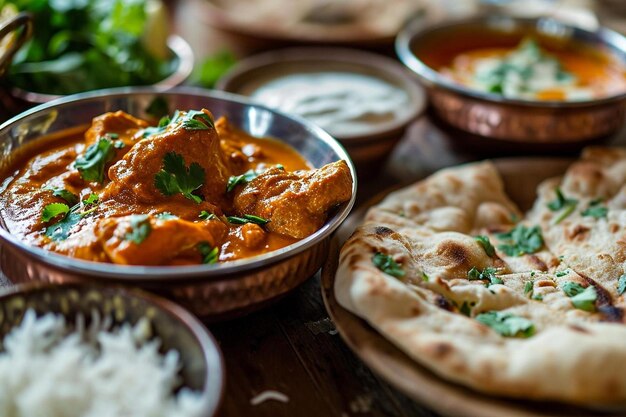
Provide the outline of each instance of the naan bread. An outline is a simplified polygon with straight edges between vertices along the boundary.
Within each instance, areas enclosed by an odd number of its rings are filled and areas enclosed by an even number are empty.
[[[622,309],[613,305],[618,295],[607,288],[612,285],[617,288],[617,276],[610,279],[585,274],[591,270],[577,268],[577,260],[592,258],[599,248],[580,249],[572,243],[557,253],[550,249],[562,244],[563,239],[552,237],[551,217],[540,207],[553,198],[547,190],[559,182],[545,183],[540,188],[540,197],[528,218],[516,223],[521,217],[519,209],[506,197],[499,174],[491,163],[485,162],[441,171],[421,182],[391,194],[381,204],[369,210],[364,223],[342,247],[335,284],[335,294],[340,304],[364,319],[419,363],[444,378],[486,393],[512,397],[562,401],[579,404],[626,404],[626,327],[614,320]],[[595,198],[600,189],[609,202],[609,219],[618,215],[617,201],[624,182],[614,172],[626,159],[626,152],[588,150],[587,159],[607,170],[607,179],[584,185],[567,174],[561,188],[573,196],[575,182],[581,198]],[[506,240],[500,234],[515,228],[530,230],[538,222],[547,244],[520,255],[502,247]],[[582,291],[593,284],[597,299],[575,305],[563,288],[575,287]],[[492,316],[507,317],[507,329],[503,330],[479,321]],[[598,237],[612,258],[616,254],[615,243]],[[390,269],[376,267],[374,257],[392,260]],[[496,251],[490,253],[489,246],[476,239],[476,235],[488,236]],[[590,230],[599,233],[611,227],[594,225]],[[491,271],[478,279],[467,279],[480,272]],[[623,235],[623,226],[618,222],[620,229],[611,236]],[[561,228],[572,227],[563,221]]]

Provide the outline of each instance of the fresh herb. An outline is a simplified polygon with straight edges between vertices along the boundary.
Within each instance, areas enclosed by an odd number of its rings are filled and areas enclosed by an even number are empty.
[[[62,188],[47,187],[43,189],[45,190],[52,191],[52,195],[56,197],[62,198],[64,200],[70,205],[72,206],[78,203],[79,197],[67,190]]]
[[[167,129],[170,124],[175,124],[180,117],[180,113],[177,109],[171,119],[168,115],[162,117],[159,121],[158,125],[154,127],[148,127],[144,129],[143,134],[143,139],[153,135],[163,133]]]
[[[620,295],[624,294],[625,291],[626,293],[626,274],[624,274],[620,276],[618,280],[617,291],[618,295]]]
[[[77,204],[64,213],[63,218],[59,221],[45,229],[45,235],[54,240],[58,241],[67,239],[72,228],[84,217],[88,215],[97,209],[98,196],[95,194],[90,194],[88,198],[81,203]],[[81,209],[87,208],[89,205],[94,206],[90,209],[81,211]]]
[[[88,181],[92,181],[102,183],[104,179],[104,171],[106,163],[113,159],[115,152],[113,144],[111,140],[105,137],[98,139],[98,142],[93,144],[88,147],[84,155],[77,158],[74,165],[79,172],[83,180]]]
[[[230,51],[223,50],[206,58],[201,64],[197,66],[192,77],[193,82],[205,88],[213,88],[215,84],[236,62],[235,56]]]
[[[207,242],[201,242],[196,245],[197,250],[200,252],[202,259],[202,264],[214,264],[218,262],[219,258],[219,247],[213,247]]]
[[[204,183],[206,175],[204,170],[199,164],[194,162],[187,169],[182,155],[175,152],[167,152],[163,158],[163,167],[155,176],[155,186],[163,195],[170,196],[179,193],[196,203],[200,203],[203,199],[199,196],[192,193],[200,188]]]
[[[525,283],[524,290],[524,294],[530,296],[532,296],[533,289],[534,285],[532,281],[529,281]]]
[[[488,256],[491,257],[495,256],[495,249],[491,243],[488,237],[483,235],[479,235],[474,237],[474,238],[483,248]]]
[[[42,222],[48,222],[54,218],[60,215],[64,215],[64,216],[68,213],[70,209],[68,205],[63,203],[52,203],[45,206],[42,212],[41,218]]]
[[[429,281],[429,277],[426,273],[422,271],[421,277],[422,275],[422,280],[423,282],[427,282]]]
[[[539,294],[537,294],[532,296],[532,299],[538,301],[543,301],[543,296]]]
[[[378,252],[372,256],[372,262],[378,269],[387,274],[397,278],[405,277],[405,272],[399,264],[393,260],[391,256]]]
[[[8,72],[10,83],[23,89],[47,94],[64,95],[105,88],[140,85],[152,85],[164,79],[173,72],[178,61],[167,47],[167,31],[159,22],[166,19],[164,6],[157,7],[149,0],[108,0],[104,1],[88,0],[11,0],[19,11],[30,12],[33,16],[35,29],[31,41],[27,42],[15,56]],[[0,2],[3,6],[8,2]]]
[[[476,267],[472,267],[468,272],[468,280],[489,280],[489,285],[502,284],[504,283],[503,280],[496,276],[497,269],[490,267],[483,268],[483,271],[479,271]]]
[[[521,256],[525,254],[531,254],[536,252],[543,247],[543,239],[539,226],[527,227],[522,224],[518,224],[517,226],[507,233],[501,233],[496,236],[503,242],[498,248],[506,254],[510,256]]]
[[[142,243],[150,234],[152,230],[148,215],[132,215],[130,219],[131,231],[127,233],[124,237],[125,240],[130,241],[138,245]]]
[[[226,191],[229,192],[233,190],[237,185],[243,185],[248,183],[257,177],[261,173],[251,169],[240,175],[235,176],[231,176],[228,181]]]
[[[601,205],[603,199],[595,199],[590,202],[588,207],[583,211],[581,213],[582,216],[587,217],[592,217],[595,219],[606,218],[608,211],[607,207]]]
[[[558,278],[568,275],[570,271],[568,270],[564,270],[566,271],[559,271],[555,273],[556,277],[560,277]]]
[[[535,327],[531,321],[525,318],[513,315],[514,314],[497,311],[492,311],[479,314],[475,317],[476,320],[488,326],[501,335],[507,337],[521,337],[525,338],[533,335],[535,331]]]
[[[259,225],[264,225],[270,222],[270,219],[265,219],[261,217],[253,215],[244,214],[244,215],[240,217],[236,216],[227,216],[227,221],[233,224],[240,224],[253,223]]]
[[[205,220],[213,220],[218,218],[214,213],[210,213],[204,210],[202,210],[199,216],[200,219]]]
[[[213,121],[207,114],[202,111],[193,110],[189,110],[184,116],[182,125],[184,129],[189,130],[207,130],[214,127]]]
[[[563,284],[562,288],[565,293],[570,299],[575,308],[590,312],[595,311],[595,302],[597,298],[597,289],[593,286],[589,286],[586,288],[576,282],[568,281]]]
[[[556,198],[552,201],[547,204],[547,207],[552,211],[557,211],[562,210],[562,213],[554,220],[554,224],[558,224],[566,218],[573,213],[578,203],[578,200],[570,198],[566,198],[558,186],[555,190]]]

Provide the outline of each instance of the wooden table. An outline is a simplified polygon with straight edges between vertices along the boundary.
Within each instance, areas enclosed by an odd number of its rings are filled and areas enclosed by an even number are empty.
[[[409,399],[372,373],[343,343],[327,314],[322,301],[318,273],[292,293],[268,308],[240,319],[208,326],[218,340],[225,358],[227,381],[223,404],[218,416],[224,417],[245,416],[291,417],[352,416],[436,416],[432,412]],[[468,143],[452,139],[448,133],[437,126],[430,115],[426,115],[413,124],[390,158],[387,164],[375,178],[360,182],[357,206],[391,185],[414,180],[442,167],[501,154],[501,150],[470,147]],[[169,2],[175,11],[175,27],[191,44],[199,58],[230,45],[207,26],[194,18],[194,1],[177,3]],[[253,398],[267,390],[277,391],[289,397],[287,402],[270,400],[257,405],[250,404]],[[620,134],[620,143],[626,138],[626,134]],[[513,154],[522,154],[520,150],[514,150]]]

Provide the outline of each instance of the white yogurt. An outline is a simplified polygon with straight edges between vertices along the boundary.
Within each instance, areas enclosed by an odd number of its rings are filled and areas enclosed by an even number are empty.
[[[318,73],[296,73],[274,78],[251,92],[251,97],[256,101],[269,107],[280,109],[285,112],[301,116],[315,123],[332,134],[340,136],[365,134],[373,129],[402,118],[409,112],[410,99],[408,94],[400,88],[380,78],[357,73],[343,72],[320,72]]]

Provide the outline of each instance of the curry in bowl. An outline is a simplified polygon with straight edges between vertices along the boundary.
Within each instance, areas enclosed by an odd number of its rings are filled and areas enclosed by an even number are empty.
[[[411,51],[425,65],[445,78],[479,93],[488,93],[510,99],[533,101],[589,101],[626,93],[626,64],[617,51],[603,45],[572,38],[552,36],[533,27],[528,27],[528,22],[518,22],[519,27],[504,30],[508,21],[486,22],[486,26],[480,26],[478,21],[432,30],[411,43]]]
[[[0,199],[3,219],[10,232],[29,244],[83,260],[131,265],[182,265],[223,262],[260,255],[289,245],[312,234],[322,227],[333,208],[351,199],[353,179],[346,161],[339,161],[315,169],[294,149],[275,139],[253,137],[237,129],[224,118],[214,121],[210,111],[176,111],[172,117],[165,117],[155,126],[121,111],[104,114],[94,119],[90,127],[42,138],[29,147],[16,162],[13,175],[5,179]]]

